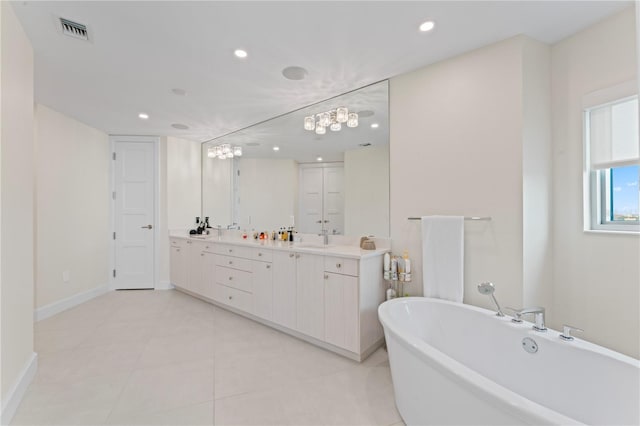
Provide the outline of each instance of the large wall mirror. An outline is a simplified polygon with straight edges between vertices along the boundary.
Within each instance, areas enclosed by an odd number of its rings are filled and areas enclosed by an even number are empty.
[[[388,81],[383,81],[289,113],[224,136],[202,143],[202,217],[209,217],[212,225],[226,227],[233,225],[245,230],[270,231],[294,225],[298,232],[319,234],[325,229],[328,233],[350,236],[374,235],[380,237],[389,237],[389,128]]]

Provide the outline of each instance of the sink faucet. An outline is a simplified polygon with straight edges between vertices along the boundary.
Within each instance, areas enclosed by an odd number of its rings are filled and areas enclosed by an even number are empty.
[[[544,320],[545,312],[545,308],[541,307],[533,307],[531,308],[524,308],[519,310],[512,308],[504,308],[514,312],[514,317],[513,322],[522,322],[521,316],[528,314],[534,314],[534,323],[533,329],[540,332],[545,332],[547,329],[545,325],[545,318]]]
[[[328,245],[328,231],[327,229],[323,229],[320,234],[317,235],[322,236],[323,236],[323,243],[324,245]]]

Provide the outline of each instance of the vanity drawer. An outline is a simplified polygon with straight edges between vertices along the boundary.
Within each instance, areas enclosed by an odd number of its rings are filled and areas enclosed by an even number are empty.
[[[215,253],[222,255],[232,256],[237,257],[248,258],[248,259],[252,257],[252,247],[244,247],[232,245],[222,244],[218,244],[215,249]]]
[[[252,261],[248,259],[241,258],[228,256],[224,255],[216,255],[216,265],[231,268],[237,269],[245,271],[251,271],[251,265]]]
[[[252,313],[252,294],[216,283],[213,290],[213,299],[219,302],[249,313]]]
[[[267,262],[272,262],[273,258],[273,254],[272,250],[268,250],[261,248],[259,249],[254,249],[252,258],[255,260]]]
[[[359,272],[359,261],[356,259],[346,259],[344,258],[327,256],[325,259],[325,271],[335,273],[347,275],[358,276]]]
[[[220,284],[250,293],[252,292],[252,273],[223,266],[219,266],[216,271],[216,280],[218,284]]]
[[[171,247],[182,247],[185,245],[185,241],[183,239],[175,238],[170,238],[170,243]]]

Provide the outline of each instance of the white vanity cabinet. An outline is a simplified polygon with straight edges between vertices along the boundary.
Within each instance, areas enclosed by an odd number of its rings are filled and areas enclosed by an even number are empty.
[[[296,261],[294,252],[284,251],[274,251],[273,256],[273,322],[282,326],[295,330],[297,313],[296,302],[297,293],[296,282]]]
[[[324,296],[325,300],[324,313],[325,341],[329,343],[352,352],[357,352],[359,348],[358,335],[359,322],[358,293],[358,277],[328,272],[324,274]]]
[[[215,248],[215,263],[216,267],[215,274],[215,281],[213,295],[213,299],[224,304],[248,313],[253,313],[253,295],[252,258],[252,249],[245,247],[238,247],[231,245],[217,244]]]
[[[185,287],[187,279],[187,244],[186,240],[178,238],[170,238],[170,281],[174,286],[181,287]]]
[[[305,250],[287,246],[257,247],[251,243],[231,243],[171,238],[171,282],[181,289],[245,316],[360,362],[383,343],[383,331],[377,317],[377,308],[384,300],[385,286],[381,276],[383,250],[370,253],[353,248]]]
[[[325,325],[324,321],[325,313],[325,305],[323,275],[324,265],[324,256],[305,253],[296,253],[296,307],[297,325],[296,330],[306,335],[308,335],[320,340],[324,340],[325,336]]]
[[[261,257],[266,254],[263,251],[255,255],[260,254],[260,258],[265,260],[256,261],[252,261],[253,295],[253,314],[256,316],[265,320],[272,321],[274,311],[273,300],[273,263],[269,261],[273,258],[270,254],[268,259]]]

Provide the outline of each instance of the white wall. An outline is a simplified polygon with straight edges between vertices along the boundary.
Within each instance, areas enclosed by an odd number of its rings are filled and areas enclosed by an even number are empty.
[[[520,306],[523,301],[522,162],[523,92],[522,57],[524,37],[516,37],[407,74],[392,78],[390,82],[390,143],[391,223],[392,250],[397,254],[408,248],[414,267],[414,283],[408,286],[409,294],[422,295],[421,229],[419,221],[407,221],[408,217],[430,215],[492,216],[492,222],[465,222],[464,302],[491,308],[490,300],[476,291],[476,285],[483,281],[493,281],[497,288],[496,295],[503,305]]]
[[[345,223],[344,234],[351,236],[374,235],[378,237],[389,237],[389,146],[372,146],[364,148],[346,151],[344,157],[344,183],[345,187],[344,204],[344,213]]]
[[[172,137],[167,137],[166,147],[167,187],[168,229],[192,229],[195,223],[195,217],[201,215],[201,143]]]
[[[67,298],[108,284],[109,256],[109,169],[110,153],[107,134],[86,125],[38,103],[36,107],[36,168],[37,172],[36,197],[37,236],[36,243],[37,262],[35,294],[36,309]],[[63,282],[63,271],[69,272],[69,282]]]
[[[0,398],[2,402],[3,421],[8,420],[5,412],[10,390],[16,385],[33,356],[33,309],[34,217],[33,210],[34,206],[33,93],[33,53],[30,43],[14,13],[9,2],[0,2],[1,73],[0,82],[1,103],[0,160],[1,209],[0,220],[0,274]]]
[[[261,231],[272,231],[291,224],[291,215],[295,216],[297,211],[298,187],[298,165],[293,159],[255,159],[243,158],[238,161],[238,169],[240,170],[239,183],[240,210],[238,215],[240,222],[241,229]],[[247,219],[251,215],[251,224]]]
[[[552,46],[552,77],[554,206],[554,289],[553,294],[556,317],[555,327],[565,323],[585,329],[585,338],[635,357],[640,357],[640,240],[638,235],[615,235],[603,233],[584,233],[583,228],[583,180],[582,98],[585,94],[636,78],[638,74],[637,65],[634,11],[632,7],[571,37]]]

